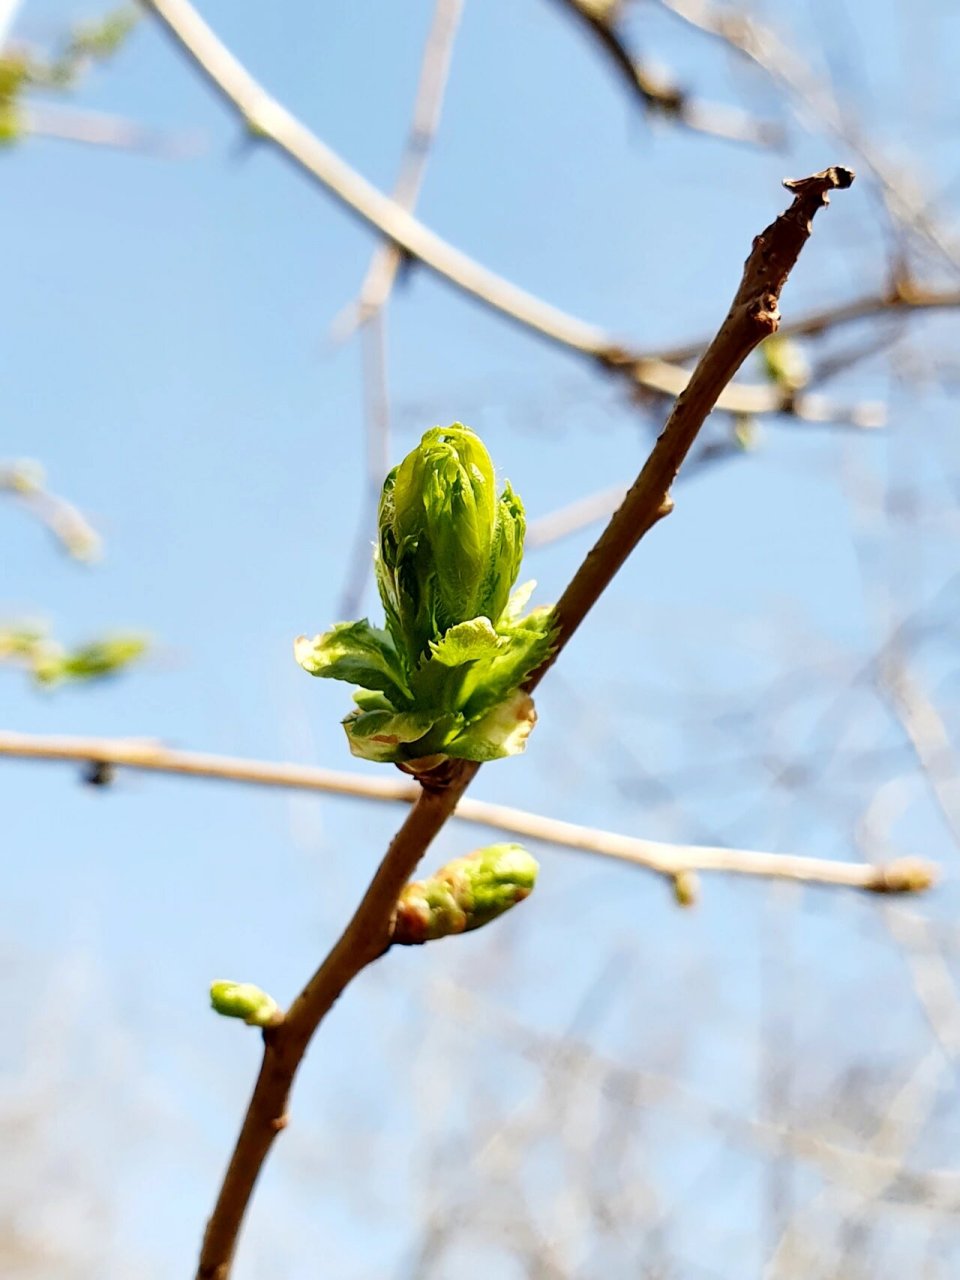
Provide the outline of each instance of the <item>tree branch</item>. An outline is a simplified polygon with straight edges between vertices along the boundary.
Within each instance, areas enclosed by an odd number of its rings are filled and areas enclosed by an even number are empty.
[[[376,189],[274,99],[255,80],[222,43],[187,0],[141,0],[146,8],[156,13],[185,55],[198,67],[229,106],[238,112],[256,138],[273,143],[283,155],[315,180],[346,207],[409,256],[464,293],[521,326],[558,345],[600,363],[606,370],[658,395],[673,398],[683,390],[690,376],[685,369],[628,349],[601,328],[567,314],[485,268],[423,225],[408,211]],[[793,412],[794,398],[773,387],[737,385],[723,388],[716,406],[732,413]]]
[[[427,38],[408,139],[393,194],[394,202],[411,213],[419,198],[430,150],[439,124],[449,73],[454,41],[462,14],[464,0],[437,0],[432,26]],[[356,300],[335,319],[331,327],[331,335],[335,341],[345,341],[356,329],[366,325],[387,302],[403,259],[403,253],[394,241],[379,245],[373,255]]]
[[[6,464],[0,462],[0,492],[9,494],[17,500],[43,524],[65,552],[78,561],[90,563],[98,559],[102,551],[102,540],[83,514],[75,505],[45,488],[45,476],[40,464],[27,460]]]
[[[635,57],[626,44],[616,21],[620,7],[618,3],[600,4],[595,0],[555,0],[590,32],[631,94],[645,110],[671,120],[692,131],[722,139],[765,147],[776,147],[784,142],[784,130],[775,122],[758,120],[737,108],[698,101],[667,76]]]
[[[397,897],[436,834],[452,814],[479,766],[469,762],[455,762],[432,784],[421,777],[422,793],[390,846],[349,925],[279,1026],[265,1030],[265,1060],[230,1164],[206,1232],[197,1280],[227,1280],[242,1220],[262,1164],[280,1127],[292,1081],[313,1032],[350,980],[389,946],[390,921]],[[795,195],[791,207],[754,241],[735,300],[718,334],[691,377],[633,488],[557,604],[558,637],[556,654],[527,682],[534,689],[643,535],[672,508],[669,488],[704,421],[749,352],[777,326],[779,293],[809,234],[814,213],[827,202],[829,190],[851,184],[851,171],[835,168],[788,185]],[[358,176],[286,111],[266,95],[185,0],[145,0],[229,103],[240,109],[253,130],[272,140],[353,209],[404,249],[465,290],[555,339],[615,364],[622,363],[622,353],[610,351],[601,332],[563,315],[487,272],[450,247]]]
[[[462,797],[452,815],[455,819],[561,847],[625,862],[671,878],[700,871],[739,874],[883,892],[917,891],[930,886],[937,875],[933,864],[912,859],[898,859],[878,868],[862,862],[844,862],[721,847],[674,845],[562,821],[517,808]],[[308,766],[252,760],[172,750],[154,742],[119,739],[36,736],[0,730],[0,757],[77,763],[101,768],[106,766],[392,802],[414,804],[420,793],[419,785],[394,777],[368,776]]]

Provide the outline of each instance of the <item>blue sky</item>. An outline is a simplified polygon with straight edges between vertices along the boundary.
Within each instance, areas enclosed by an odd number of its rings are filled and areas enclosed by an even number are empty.
[[[24,731],[147,736],[190,748],[351,767],[339,723],[347,691],[308,679],[292,661],[292,638],[334,622],[364,478],[362,375],[358,343],[331,350],[326,331],[361,281],[376,239],[266,149],[248,144],[235,121],[148,21],[115,61],[84,85],[77,103],[203,140],[200,155],[170,161],[36,140],[3,154],[4,455],[42,458],[52,485],[88,512],[108,541],[105,562],[89,572],[66,561],[18,509],[0,506],[3,612],[47,618],[67,642],[120,626],[150,632],[156,647],[143,668],[112,684],[40,696],[13,672],[3,677],[3,723]],[[877,358],[831,384],[839,399],[886,398],[891,424],[876,436],[763,422],[758,451],[680,486],[676,513],[644,543],[537,696],[542,719],[525,758],[484,769],[477,795],[650,836],[851,857],[848,831],[722,763],[741,752],[704,709],[731,697],[750,703],[773,677],[822,660],[853,670],[878,638],[877,602],[865,590],[860,554],[873,555],[904,613],[936,595],[956,563],[955,531],[899,530],[850,497],[903,481],[939,505],[949,499],[951,405],[939,392],[903,387]],[[90,965],[89,1026],[127,1045],[134,1134],[108,1190],[117,1232],[107,1274],[185,1274],[256,1064],[256,1037],[207,1013],[206,984],[217,975],[258,981],[284,1002],[297,990],[345,919],[399,817],[392,809],[126,774],[106,792],[80,787],[67,769],[6,762],[0,776],[8,859],[4,940],[24,955],[8,996],[17,1015],[49,998],[65,965]],[[759,886],[712,881],[696,914],[677,916],[662,885],[640,873],[545,850],[537,896],[497,931],[381,964],[344,1000],[312,1051],[295,1104],[296,1122],[263,1183],[236,1276],[314,1276],[320,1246],[336,1276],[388,1275],[408,1241],[423,1172],[409,1158],[418,1046],[431,1023],[423,992],[449,972],[540,1028],[561,1031],[611,954],[622,955],[623,992],[592,1036],[635,1063],[652,1053],[636,1023],[669,1034],[686,981],[714,996],[683,1069],[705,1089],[750,1109],[768,894]],[[468,2],[419,215],[479,260],[553,302],[649,348],[708,332],[724,314],[751,239],[785,202],[779,179],[848,159],[838,147],[794,129],[786,156],[704,141],[642,120],[579,32],[544,0]],[[460,418],[479,430],[533,517],[637,472],[650,436],[637,410],[602,376],[415,272],[391,302],[387,352],[396,459],[427,426]],[[389,189],[402,147],[431,5],[255,5],[217,0],[204,15],[261,80],[371,180]],[[947,17],[904,44],[896,8],[856,2],[845,8],[857,34],[855,93],[892,148],[925,139],[921,161],[937,162],[951,118],[937,92],[957,26]],[[812,894],[790,923],[797,988],[814,966],[824,1007],[835,1010],[887,970],[898,995],[875,1051],[884,1062],[912,1052],[923,1027],[871,903]],[[884,243],[869,183],[834,198],[783,297],[787,317],[883,283]],[[677,26],[640,12],[635,38],[711,97],[774,111],[772,92]],[[715,1203],[689,1256],[723,1277],[754,1275],[756,1166],[744,1164]],[[833,730],[815,725],[838,691],[829,684],[753,734],[759,752],[796,733],[827,750]],[[541,601],[554,599],[591,542],[586,532],[528,557]],[[680,815],[637,791],[638,774],[705,764],[706,775]],[[523,1098],[537,1083],[474,1028],[472,1060],[503,1074],[500,1101]],[[82,13],[64,1],[27,0],[16,31],[42,42]],[[918,789],[900,836],[946,856],[946,835]],[[678,1154],[663,1183],[677,1194],[710,1153],[669,1134]],[[372,1132],[382,1137],[367,1178],[339,1179],[337,1161]],[[854,710],[841,730],[856,749],[891,741],[890,726]],[[476,833],[450,826],[427,859],[431,865],[472,848]],[[837,1055],[855,1054],[874,1006],[864,993],[864,1013],[836,1032]],[[890,101],[921,58],[929,65],[928,98]],[[813,1039],[823,1015],[809,994],[797,1015]],[[76,1062],[91,1092],[87,1122],[98,1124],[96,1070]],[[948,319],[925,328],[929,348],[950,334]],[[858,783],[827,776],[826,801]],[[948,911],[955,893],[948,883],[930,909]]]

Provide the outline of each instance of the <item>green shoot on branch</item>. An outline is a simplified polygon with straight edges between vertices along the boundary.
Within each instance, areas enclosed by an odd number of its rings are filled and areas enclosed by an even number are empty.
[[[402,764],[414,772],[430,768],[445,756],[483,762],[522,752],[536,718],[533,703],[521,684],[551,653],[555,634],[552,609],[542,607],[521,615],[534,585],[530,582],[513,591],[522,558],[525,524],[523,504],[507,482],[498,496],[493,464],[480,438],[460,423],[428,430],[417,447],[384,480],[379,507],[375,571],[387,629],[374,628],[367,619],[338,625],[311,640],[302,635],[295,643],[296,660],[312,675],[359,684],[355,709],[343,721],[352,753],[365,759]]]
[[[534,888],[539,868],[535,859],[519,844],[501,843],[481,849],[449,863],[425,880],[408,883],[398,900],[393,925],[392,942],[401,945],[417,945],[442,937],[481,928],[528,897]]]

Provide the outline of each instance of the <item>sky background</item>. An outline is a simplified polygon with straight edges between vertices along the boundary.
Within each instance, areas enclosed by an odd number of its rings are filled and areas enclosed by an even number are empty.
[[[86,571],[59,554],[44,531],[11,503],[0,506],[0,607],[9,618],[44,617],[68,644],[120,627],[150,633],[155,644],[145,664],[111,684],[40,694],[12,670],[0,683],[3,725],[27,732],[145,736],[193,749],[353,768],[339,724],[349,691],[308,677],[292,661],[292,637],[335,622],[365,480],[360,345],[330,346],[329,324],[356,293],[377,240],[267,148],[255,145],[149,20],[112,63],[85,82],[76,103],[197,140],[196,155],[170,160],[34,139],[0,155],[4,404],[0,454],[42,459],[52,489],[77,502],[107,539],[104,563]],[[109,789],[84,788],[70,768],[4,761],[0,774],[5,849],[1,1067],[11,1080],[58,1090],[56,1135],[25,1149],[10,1182],[95,1186],[89,1202],[64,1192],[22,1211],[38,1231],[81,1238],[100,1277],[186,1275],[257,1065],[257,1036],[208,1012],[206,986],[217,975],[255,981],[286,1003],[317,964],[359,895],[400,816],[391,807],[123,773]],[[537,695],[540,723],[524,757],[482,770],[475,795],[649,837],[851,857],[850,831],[735,763],[748,750],[894,747],[893,729],[848,686],[890,624],[882,589],[893,588],[897,613],[955,605],[956,525],[891,525],[882,504],[897,484],[940,512],[956,505],[955,408],[938,388],[908,386],[876,358],[831,383],[838,400],[885,399],[890,425],[869,434],[764,420],[757,450],[678,486],[676,513],[644,542]],[[538,1088],[536,1070],[431,1002],[451,977],[535,1028],[558,1034],[602,991],[590,1043],[654,1071],[683,1043],[683,1079],[731,1106],[755,1109],[765,982],[786,982],[799,1041],[899,1069],[927,1032],[875,902],[825,892],[777,896],[755,884],[710,879],[696,912],[678,914],[663,884],[639,871],[545,849],[536,897],[493,931],[393,958],[364,975],[323,1027],[298,1084],[293,1123],[266,1173],[241,1248],[236,1277],[401,1276],[427,1190],[457,1134],[457,1090],[468,1077],[475,1105],[510,1111]],[[779,180],[849,160],[844,148],[792,125],[784,155],[714,142],[642,119],[583,34],[546,0],[468,0],[418,215],[458,247],[542,297],[647,349],[709,333],[724,315],[752,237],[785,204]],[[461,419],[478,430],[533,517],[636,474],[650,441],[649,421],[602,375],[415,272],[392,299],[387,334],[394,461],[431,425]],[[260,80],[370,180],[389,190],[402,151],[432,4],[361,0],[343,5],[215,0],[203,15]],[[949,148],[960,114],[953,81],[960,18],[928,0],[907,7],[850,0],[824,28],[825,4],[766,6],[844,86],[874,133],[949,188]],[[884,284],[887,245],[870,183],[858,183],[823,215],[782,300],[787,318]],[[733,1157],[683,1241],[685,1276],[759,1276],[761,1172]],[[776,117],[783,105],[764,82],[650,7],[638,5],[634,38],[703,96]],[[667,1152],[662,1193],[680,1208],[717,1153],[658,1114],[649,1140]],[[821,681],[745,739],[715,716],[730,704],[751,707],[778,676],[797,689],[810,671]],[[554,600],[590,545],[592,530],[528,555],[539,603]],[[918,785],[895,834],[904,845],[950,862],[947,834]],[[15,32],[43,44],[90,11],[59,0],[26,0]],[[867,802],[872,784],[826,766],[820,799]],[[426,860],[432,867],[479,844],[477,831],[449,825]],[[679,813],[647,780],[687,769],[695,773]],[[927,655],[951,707],[960,692],[947,652]],[[637,1275],[620,1257],[584,1259],[578,1275]],[[919,348],[949,344],[950,319],[918,321]],[[949,920],[958,902],[951,875],[923,910]],[[476,1249],[460,1275],[514,1274]],[[789,936],[782,972],[762,978],[777,930]],[[530,1197],[550,1201],[550,1169],[530,1170]]]

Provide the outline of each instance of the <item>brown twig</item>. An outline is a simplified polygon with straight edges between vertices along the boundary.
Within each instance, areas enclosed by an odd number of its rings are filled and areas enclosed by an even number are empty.
[[[398,895],[434,837],[454,811],[479,765],[454,761],[441,785],[424,785],[420,796],[391,844],[349,925],[279,1026],[265,1030],[264,1062],[228,1170],[206,1231],[197,1280],[227,1280],[240,1227],[259,1172],[277,1133],[283,1127],[289,1089],[311,1036],[349,981],[388,947],[391,915]],[[777,326],[779,293],[810,233],[812,217],[828,200],[828,192],[854,180],[850,170],[835,168],[788,185],[794,196],[790,209],[755,239],[734,302],[717,336],[692,375],[638,479],[557,605],[558,653],[566,646],[591,608],[644,534],[672,508],[669,492],[677,472],[705,420],[750,351]],[[160,17],[192,60],[259,134],[270,139],[388,237],[470,293],[490,303],[491,287],[509,311],[537,320],[532,327],[568,342],[570,319],[478,268],[356,175],[286,111],[266,95],[185,0],[143,0]],[[597,355],[598,332],[576,323],[574,345]],[[527,683],[533,689],[555,659],[556,653]],[[607,350],[605,359],[620,359]]]
[[[936,878],[934,865],[917,860],[899,859],[878,867],[858,862],[843,862],[732,848],[669,844],[554,819],[522,809],[461,797],[453,818],[561,847],[617,860],[675,879],[679,875],[700,871],[749,875],[889,893],[924,889]],[[315,767],[177,751],[151,741],[30,735],[0,730],[0,757],[77,763],[83,765],[138,770],[406,804],[413,804],[421,792],[417,784],[394,777],[367,776]]]
[[[657,395],[672,399],[684,389],[691,375],[683,368],[629,349],[604,330],[558,309],[480,265],[418,221],[410,212],[375,188],[273,98],[253,78],[222,43],[187,0],[141,0],[145,7],[157,15],[186,56],[196,65],[233,110],[237,111],[256,138],[273,144],[287,158],[387,240],[449,284],[517,324],[562,347],[600,364],[605,370]],[[731,413],[759,413],[794,412],[796,398],[773,386],[734,385],[723,388],[716,406]]]
[[[564,645],[643,536],[672,509],[671,489],[677,473],[720,394],[753,349],[779,326],[779,293],[810,234],[815,213],[829,201],[829,191],[850,186],[855,175],[847,168],[833,167],[810,177],[784,183],[794,194],[793,204],[754,240],[737,293],[723,323],[692,374],[638,478],[555,607]],[[535,673],[529,687],[534,689],[555,659],[556,654]]]
[[[754,119],[749,113],[729,106],[698,101],[666,75],[636,57],[629,48],[618,26],[619,4],[602,5],[590,0],[555,0],[590,32],[634,97],[644,110],[670,120],[692,131],[722,139],[765,147],[776,147],[784,142],[784,131],[778,123]]]
[[[907,281],[897,281],[887,290],[869,293],[842,303],[820,309],[796,320],[783,325],[778,332],[785,337],[817,337],[849,324],[883,315],[903,315],[915,311],[960,309],[960,290],[927,288]],[[698,357],[706,345],[708,339],[704,338],[661,351],[658,357],[669,363],[681,364]]]

